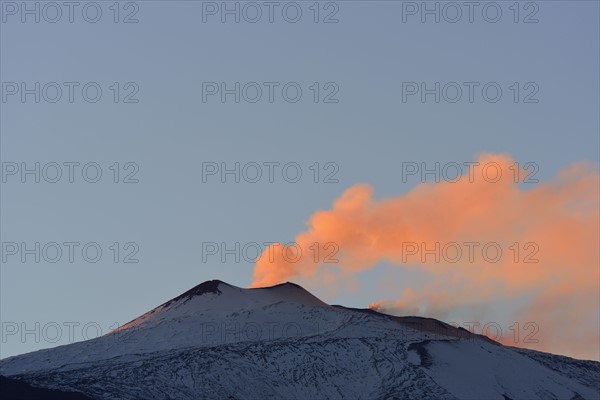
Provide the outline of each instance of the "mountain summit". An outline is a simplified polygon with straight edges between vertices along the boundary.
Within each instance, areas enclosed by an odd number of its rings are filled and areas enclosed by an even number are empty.
[[[503,346],[489,339],[429,318],[392,316],[366,309],[356,309],[327,305],[300,286],[289,282],[266,288],[244,289],[216,280],[211,280],[200,284],[149,311],[109,334],[90,340],[0,360],[0,374],[36,387],[79,392],[93,399],[211,399],[215,398],[266,399],[347,398],[416,399],[599,399],[600,363]]]
[[[270,287],[249,289],[241,288],[228,284],[219,280],[210,280],[202,283],[146,313],[121,327],[121,331],[141,326],[162,323],[166,320],[179,320],[183,318],[197,318],[198,322],[206,323],[206,314],[215,314],[263,308],[277,303],[300,306],[327,307],[327,305],[300,286],[289,282]]]

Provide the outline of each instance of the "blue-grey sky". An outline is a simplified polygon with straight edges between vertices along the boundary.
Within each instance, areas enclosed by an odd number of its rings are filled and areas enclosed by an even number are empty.
[[[468,162],[481,152],[505,152],[521,163],[534,162],[539,166],[538,179],[547,180],[574,161],[599,161],[599,2],[591,1],[504,2],[482,2],[473,11],[473,23],[465,6],[457,23],[446,22],[456,15],[444,2],[427,2],[430,8],[440,7],[440,23],[434,21],[435,15],[421,15],[421,2],[381,1],[275,2],[271,24],[268,7],[258,2],[263,17],[255,23],[245,22],[256,14],[245,2],[227,2],[227,7],[240,9],[240,23],[227,13],[221,22],[222,2],[180,1],[119,2],[117,17],[113,1],[83,2],[73,10],[73,22],[69,22],[69,9],[58,2],[63,17],[51,24],[56,11],[42,2],[3,2],[0,47],[2,92],[0,153],[6,178],[1,191],[1,232],[4,257],[0,271],[2,337],[1,358],[69,342],[65,323],[76,322],[75,339],[82,339],[81,326],[96,322],[105,333],[202,281],[216,278],[241,287],[251,284],[253,263],[229,259],[223,264],[217,255],[202,261],[202,242],[291,242],[315,209],[327,209],[344,190],[357,183],[373,184],[377,198],[407,193],[417,181],[402,182],[402,162]],[[392,298],[420,274],[383,265],[362,274],[359,291],[342,290],[333,297],[318,287],[314,293],[329,302],[362,307],[385,296]],[[299,183],[286,182],[278,168],[272,184],[265,175],[257,184],[210,176],[203,183],[202,164],[208,162],[246,165],[250,162],[299,163],[303,173]],[[479,82],[470,103],[466,89],[458,102],[413,95],[403,101],[403,82],[424,82],[433,89],[435,82]],[[8,242],[44,245],[59,242],[64,254],[57,263],[35,262],[33,256],[10,255]],[[61,325],[64,333],[57,344],[34,336],[6,335],[14,324],[35,331],[35,323]],[[212,82],[225,82],[228,89],[257,81],[263,96],[253,104],[255,86],[249,85],[237,104],[233,96],[205,95]],[[95,241],[102,249],[102,258],[95,264],[82,259],[81,247]],[[502,96],[495,104],[482,98],[481,88],[490,81],[502,88]],[[37,184],[33,175],[8,174],[14,166],[34,168],[37,161],[46,173]],[[103,174],[98,183],[85,182],[80,167],[90,162],[87,178],[93,180],[96,164]],[[93,98],[96,84],[103,91],[96,104],[83,99],[82,88],[89,82],[87,95]],[[63,177],[56,183],[44,182],[54,176],[54,162],[62,166]],[[71,264],[63,242],[79,242]],[[31,93],[21,97],[22,88],[32,89],[40,81],[39,104]],[[20,8],[25,4],[40,9],[40,22]],[[77,162],[73,184],[67,178],[69,162]],[[323,183],[325,174],[334,170],[338,183]],[[275,82],[273,102],[269,102],[266,82]],[[299,102],[290,102],[298,85],[303,90]],[[138,263],[121,262],[133,250]],[[313,181],[314,163],[319,162],[319,183]],[[76,82],[71,103],[66,82]],[[118,264],[113,261],[115,241],[120,248]],[[54,103],[56,86],[62,87],[62,98]],[[288,102],[282,95],[282,86],[290,85]],[[290,23],[299,8],[303,12],[298,22]],[[129,172],[138,183],[122,182]],[[502,12],[498,22],[490,22],[498,9]],[[103,12],[98,22],[93,21],[97,8]],[[393,282],[382,292],[381,281]],[[520,90],[515,101],[515,81]],[[115,184],[114,170],[121,171]]]

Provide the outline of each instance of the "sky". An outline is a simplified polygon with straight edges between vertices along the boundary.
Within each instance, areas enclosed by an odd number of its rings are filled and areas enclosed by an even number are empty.
[[[265,243],[295,241],[318,210],[331,210],[348,189],[370,185],[373,199],[412,199],[420,183],[435,184],[435,174],[420,175],[421,169],[435,169],[439,162],[440,183],[457,192],[461,186],[447,181],[454,177],[452,168],[492,155],[489,160],[510,160],[501,164],[505,179],[516,161],[521,179],[510,187],[518,205],[525,192],[541,191],[541,211],[550,198],[586,223],[587,232],[598,234],[597,192],[572,188],[599,171],[599,4],[597,1],[481,2],[471,10],[461,2],[313,1],[263,3],[190,1],[82,2],[72,7],[57,3],[0,1],[1,319],[2,323],[1,358],[104,334],[199,283],[215,278],[244,288],[255,283],[255,255],[269,248]],[[475,287],[499,286],[436,316],[461,325],[474,321],[476,330],[495,322],[507,336],[519,331],[519,341],[511,344],[598,360],[600,350],[569,345],[584,330],[585,341],[599,336],[597,262],[578,256],[571,246],[558,254],[575,257],[559,266],[542,258],[537,273],[548,286],[507,287],[501,271],[470,282]],[[399,263],[385,256],[375,256],[369,269],[348,258],[348,247],[321,235],[343,264],[331,266],[332,271],[351,269],[350,275],[288,275],[326,302],[362,308],[383,300],[390,311],[411,293],[437,295],[429,291],[446,283],[450,298],[459,293],[464,280],[442,280],[419,262]],[[560,293],[570,293],[589,277],[582,302],[552,304],[540,291],[556,288]],[[444,197],[426,197],[432,213],[426,207],[424,217],[457,210]],[[527,306],[557,309],[554,318],[565,322],[557,333],[556,321],[519,312]],[[502,244],[522,240],[519,220],[503,231]],[[598,255],[598,242],[577,242],[584,253]],[[537,229],[531,216],[548,216],[534,207],[520,218]],[[578,169],[565,187],[560,177],[587,161],[585,174]],[[560,292],[560,282],[549,282],[550,271],[563,271],[556,276],[572,285]],[[586,326],[570,325],[569,315],[580,315]],[[478,274],[449,275],[469,279]]]

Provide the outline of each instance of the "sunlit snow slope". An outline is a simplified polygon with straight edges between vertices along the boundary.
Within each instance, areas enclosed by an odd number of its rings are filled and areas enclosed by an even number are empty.
[[[600,363],[503,346],[488,339],[431,319],[415,317],[393,317],[373,311],[327,305],[298,285],[287,283],[268,288],[244,289],[215,280],[205,282],[144,314],[119,329],[99,338],[0,360],[0,374],[25,381],[33,386],[81,392],[94,399],[318,399],[326,398],[380,399],[600,399]]]

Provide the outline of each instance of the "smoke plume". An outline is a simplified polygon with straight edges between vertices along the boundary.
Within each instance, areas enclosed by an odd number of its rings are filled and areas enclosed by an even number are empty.
[[[306,231],[297,234],[294,247],[285,248],[278,243],[267,248],[255,265],[252,287],[268,286],[289,280],[298,280],[309,286],[340,287],[356,284],[355,274],[374,268],[381,261],[404,268],[421,268],[428,274],[428,284],[405,288],[395,299],[379,300],[370,306],[397,315],[421,315],[444,318],[457,309],[481,316],[483,304],[522,301],[511,317],[520,324],[535,323],[538,349],[597,360],[599,354],[600,270],[600,181],[597,166],[580,162],[560,171],[553,180],[530,185],[520,185],[531,171],[518,168],[510,156],[502,154],[482,154],[470,171],[452,182],[421,183],[405,194],[398,197],[375,199],[372,186],[361,184],[348,188],[329,210],[318,210],[309,218]],[[505,327],[499,340],[512,345],[522,345],[524,339],[515,340],[514,333]],[[485,171],[486,164],[495,167]]]

